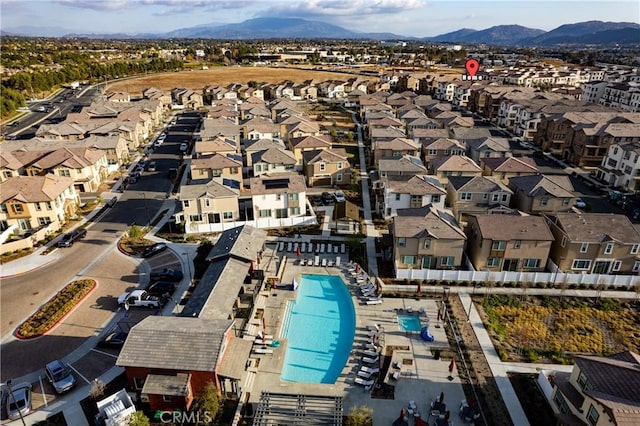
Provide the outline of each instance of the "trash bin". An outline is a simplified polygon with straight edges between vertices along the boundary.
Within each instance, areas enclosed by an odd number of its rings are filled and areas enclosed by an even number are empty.
[[[441,351],[439,350],[434,350],[433,357],[435,360],[439,360],[441,353]]]

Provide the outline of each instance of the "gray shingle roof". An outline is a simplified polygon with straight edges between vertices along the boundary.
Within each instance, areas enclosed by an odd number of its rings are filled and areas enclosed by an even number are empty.
[[[546,175],[532,175],[528,176],[519,176],[508,179],[510,184],[515,190],[522,190],[528,195],[533,197],[547,194],[559,198],[573,198],[573,186],[568,176],[556,175],[544,176]]]
[[[475,176],[471,177],[457,176],[448,176],[449,185],[456,189],[457,192],[486,193],[500,190],[507,192],[512,193],[514,192],[496,178],[487,176]]]
[[[268,149],[251,153],[252,164],[257,164],[255,163],[262,162],[272,164],[294,165],[296,162],[295,157],[292,152],[274,146]]]
[[[431,205],[419,208],[398,209],[393,221],[394,237],[418,238],[427,237],[438,239],[466,240],[466,236],[451,213],[450,211],[439,209]]]
[[[264,230],[247,225],[243,225],[225,231],[221,234],[216,243],[207,256],[207,261],[213,260],[228,256],[240,259],[249,262],[255,261],[258,253],[262,251],[267,234]]]
[[[474,218],[477,221],[481,236],[485,239],[500,241],[522,240],[529,241],[553,241],[554,238],[545,221],[542,217],[538,216],[493,215],[479,215]]]
[[[224,335],[232,324],[230,320],[152,316],[148,316],[131,329],[117,360],[116,365],[123,367],[144,367],[154,369],[189,371],[215,371]]]
[[[593,213],[558,213],[548,216],[557,218],[558,224],[566,233],[571,242],[588,242],[599,243],[612,240],[630,244],[635,244],[640,242],[640,230],[633,225],[627,216],[619,214]]]
[[[211,199],[215,198],[232,197],[237,197],[239,191],[233,189],[225,186],[213,180],[212,180],[204,184],[188,185],[181,186],[179,196],[179,200],[192,200],[204,197]]]
[[[419,176],[389,176],[384,179],[386,188],[388,188],[391,193],[401,193],[413,195],[446,194],[446,192],[437,179],[432,176]]]

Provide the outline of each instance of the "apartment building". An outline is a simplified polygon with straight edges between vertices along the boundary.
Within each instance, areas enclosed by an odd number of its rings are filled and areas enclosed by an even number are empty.
[[[597,178],[609,185],[628,191],[640,191],[640,140],[635,142],[613,143],[608,150],[596,172]]]

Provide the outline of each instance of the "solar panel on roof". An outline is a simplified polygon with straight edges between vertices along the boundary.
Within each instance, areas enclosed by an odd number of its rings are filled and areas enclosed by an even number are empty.
[[[278,179],[266,180],[263,182],[266,189],[288,188],[289,184],[289,179],[287,178],[283,178],[285,179]]]

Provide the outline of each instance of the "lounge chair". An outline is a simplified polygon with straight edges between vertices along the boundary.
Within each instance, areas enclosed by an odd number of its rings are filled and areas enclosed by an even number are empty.
[[[325,244],[323,243],[320,244],[319,252],[320,254],[324,254],[325,250]]]
[[[378,305],[383,303],[382,300],[383,299],[377,299],[373,300],[366,300],[365,303],[367,305]]]
[[[256,335],[256,340],[262,340],[263,338],[262,331],[259,331],[257,337]],[[266,335],[265,334],[264,339],[268,340],[272,340],[273,339],[273,335]]]
[[[426,313],[425,309],[422,306],[418,311],[421,315],[425,315]]]
[[[283,251],[285,247],[285,243],[282,241],[281,240],[278,244],[278,251]]]
[[[330,254],[332,253],[333,247],[332,249],[332,244],[328,243],[327,246],[327,253]]]
[[[292,250],[292,242],[288,242],[287,245],[287,252],[291,252]]]
[[[370,364],[377,364],[378,362],[378,358],[377,356],[374,358],[366,357],[362,357],[361,359],[363,363]]]
[[[342,245],[341,243],[340,249],[340,253],[345,254],[346,252],[346,247],[344,243]]]
[[[306,266],[307,264],[307,260],[305,259],[301,259],[300,261],[300,265],[302,266]]]
[[[269,339],[269,338],[263,340],[262,338],[258,337],[257,337],[254,342],[255,345],[271,345],[273,342],[273,338]]]
[[[314,259],[313,266],[320,266],[320,257],[319,255],[315,255]]]
[[[361,296],[365,297],[366,298],[365,300],[371,297],[375,297],[376,293],[376,290],[374,289],[369,289],[367,290],[361,291]]]
[[[334,254],[338,254],[339,252],[339,246],[337,245],[335,245],[333,251]]]
[[[361,292],[368,292],[376,289],[375,286],[374,286],[370,284],[366,284],[358,287],[359,288]]]
[[[379,331],[379,326],[376,324],[372,324],[374,325],[368,325],[367,328],[369,331]]]
[[[328,267],[335,267],[335,261],[330,259],[329,261],[328,259]]]
[[[273,354],[273,350],[272,349],[260,348],[253,348],[253,353],[258,354]]]
[[[337,256],[335,261],[335,265],[336,267],[340,267],[341,265],[341,260],[340,256]]]
[[[365,379],[369,379],[373,374],[374,373],[369,373],[362,371],[358,371],[356,375]]]
[[[366,343],[365,346],[366,349],[369,350],[377,351],[379,347],[376,344],[372,343]]]
[[[365,380],[359,377],[355,379],[355,383],[358,384],[365,386],[372,386],[375,382],[375,380]]]
[[[296,253],[298,251],[299,247],[299,243],[297,242],[295,242],[293,248],[293,252]]]
[[[370,331],[367,333],[368,337],[372,337],[377,336],[379,335],[377,331]]]
[[[377,351],[373,351],[365,350],[367,351],[363,351],[363,354],[368,357],[376,357],[378,356],[378,352]]]
[[[413,311],[413,310],[412,306],[408,306],[406,309],[406,310],[408,313],[412,313]]]
[[[327,267],[327,259],[325,258],[323,258],[321,264],[322,267]]]
[[[418,410],[417,409],[417,406],[414,400],[410,400],[409,403],[408,407],[414,411]]]
[[[369,373],[370,374],[374,374],[379,373],[380,369],[377,367],[370,367],[362,366],[360,369],[361,372]]]
[[[392,373],[391,377],[395,380],[397,381],[399,379],[400,375],[400,373],[396,371],[397,372]]]
[[[300,243],[301,251],[301,253],[305,253],[306,251],[306,244],[307,243],[304,242]]]

